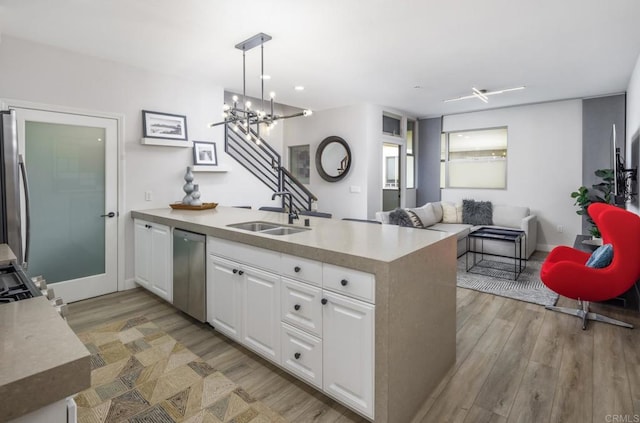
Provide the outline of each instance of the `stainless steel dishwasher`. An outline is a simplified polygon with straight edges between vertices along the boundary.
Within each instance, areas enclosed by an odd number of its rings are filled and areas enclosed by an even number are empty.
[[[174,228],[173,235],[173,305],[201,322],[206,322],[206,272],[205,235],[190,232]]]

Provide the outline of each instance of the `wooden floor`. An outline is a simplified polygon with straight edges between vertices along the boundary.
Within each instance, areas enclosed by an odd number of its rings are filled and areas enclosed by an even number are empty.
[[[457,359],[454,367],[418,413],[413,422],[467,422],[471,423],[536,422],[589,422],[640,422],[640,329],[631,330],[591,321],[587,331],[582,331],[578,318],[546,310],[540,306],[465,289],[457,289]],[[143,289],[135,289],[71,304],[68,322],[77,333],[107,323],[143,314],[196,354],[221,371],[255,397],[292,422],[365,422],[365,420],[247,350],[215,332],[207,325],[197,322]],[[598,305],[592,309],[629,322],[640,328],[640,313]],[[573,301],[562,298],[559,305],[573,306]]]

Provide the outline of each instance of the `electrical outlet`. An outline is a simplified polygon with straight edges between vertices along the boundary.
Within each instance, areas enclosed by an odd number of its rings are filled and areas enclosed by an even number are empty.
[[[564,232],[564,229],[562,225],[557,225],[557,232],[562,233]]]
[[[152,201],[152,191],[145,191],[144,197],[145,199],[145,201]]]

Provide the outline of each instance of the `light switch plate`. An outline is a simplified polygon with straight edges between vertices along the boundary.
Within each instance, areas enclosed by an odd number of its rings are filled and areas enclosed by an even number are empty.
[[[359,186],[350,186],[350,192],[353,193],[360,193],[361,191],[361,187]]]

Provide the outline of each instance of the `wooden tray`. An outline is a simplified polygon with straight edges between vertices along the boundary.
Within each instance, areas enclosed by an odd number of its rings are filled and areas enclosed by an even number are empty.
[[[174,203],[170,204],[171,209],[192,210],[202,210],[213,209],[219,204],[215,203],[203,203],[203,204],[199,206],[187,205],[180,203]]]

